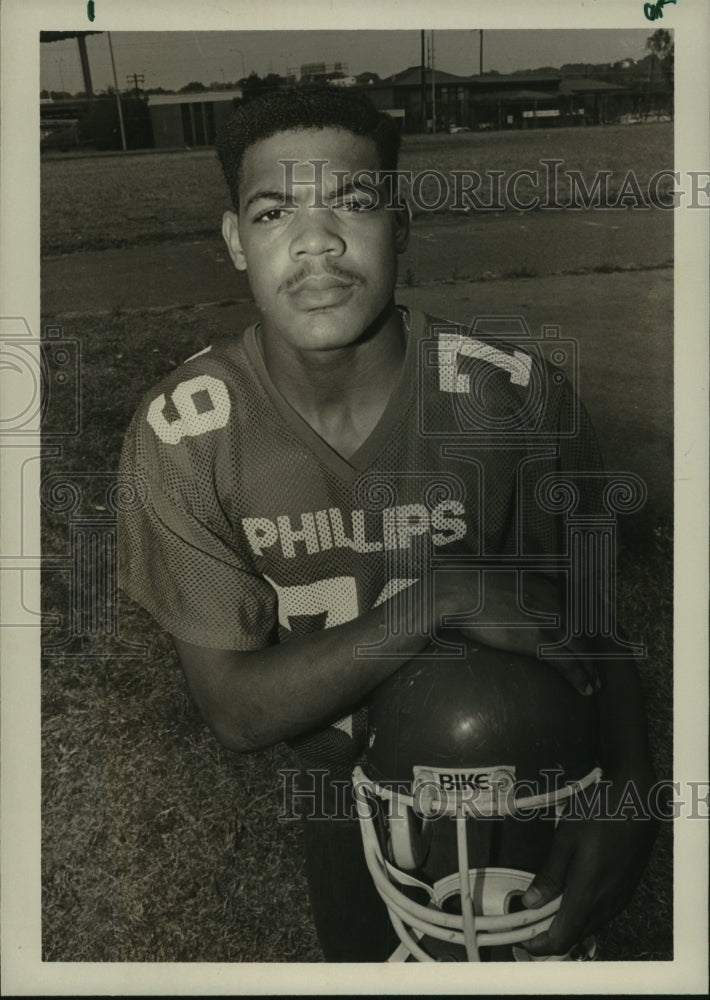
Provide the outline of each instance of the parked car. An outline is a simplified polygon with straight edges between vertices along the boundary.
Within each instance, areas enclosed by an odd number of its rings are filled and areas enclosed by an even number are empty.
[[[49,120],[40,124],[40,148],[41,152],[58,150],[65,152],[76,149],[79,145],[78,119],[70,120]]]

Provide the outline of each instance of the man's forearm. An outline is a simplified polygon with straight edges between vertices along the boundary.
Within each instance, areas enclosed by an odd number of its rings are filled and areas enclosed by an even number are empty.
[[[434,615],[416,611],[420,585],[414,585],[406,596],[402,594],[347,623],[251,652],[206,649],[173,639],[192,692],[206,721],[224,745],[241,752],[259,749],[296,736],[346,715],[366,694],[427,644]],[[375,647],[371,656],[357,656],[357,647]]]
[[[192,692],[205,719],[222,743],[238,751],[255,750],[304,733],[345,715],[378,684],[425,646],[434,629],[448,616],[469,612],[473,603],[469,573],[448,572],[437,575],[431,600],[426,600],[420,581],[350,622],[251,652],[211,649],[173,639]],[[535,630],[460,626],[468,639],[533,656],[540,637]],[[487,611],[502,622],[510,621],[518,604],[517,588],[508,586],[488,590]],[[580,692],[589,686],[583,662],[573,658],[555,665]],[[535,583],[534,604],[547,610],[555,609],[555,590],[548,580],[530,581],[528,587]],[[356,656],[356,648],[368,646],[377,650],[374,656]]]

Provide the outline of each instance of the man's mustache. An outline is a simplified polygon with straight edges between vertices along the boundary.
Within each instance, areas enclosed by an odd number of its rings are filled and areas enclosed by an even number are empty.
[[[362,285],[365,281],[364,276],[358,272],[347,269],[333,261],[329,261],[325,262],[321,265],[317,266],[310,262],[305,263],[291,276],[283,281],[279,287],[279,292],[288,292],[310,277],[316,277],[329,276],[348,284]]]

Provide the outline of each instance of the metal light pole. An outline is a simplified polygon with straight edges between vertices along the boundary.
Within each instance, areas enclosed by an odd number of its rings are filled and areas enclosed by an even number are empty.
[[[246,78],[245,61],[244,54],[240,49],[233,48],[229,51],[238,53],[241,57],[242,65],[242,78]]]
[[[114,55],[111,38],[111,33],[107,32],[108,43],[109,47],[116,97],[123,152],[127,150],[126,138],[119,90],[115,65]]]
[[[432,103],[432,134],[436,134],[436,108],[435,85],[435,65],[434,42],[434,31],[432,28],[431,35],[431,81]]]
[[[421,56],[420,79],[421,122],[421,128],[422,134],[426,134],[427,128],[426,99],[426,53],[425,30],[421,29]]]
[[[93,85],[91,79],[90,67],[89,62],[86,43],[86,38],[83,34],[79,33],[77,37],[80,59],[84,81],[85,91],[87,99],[93,99]]]

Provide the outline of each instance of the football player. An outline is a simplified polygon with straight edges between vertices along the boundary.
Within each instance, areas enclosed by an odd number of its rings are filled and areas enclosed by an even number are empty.
[[[471,612],[478,599],[477,576],[466,559],[561,553],[560,523],[534,502],[535,484],[548,473],[598,468],[597,445],[571,388],[525,352],[476,340],[468,331],[396,305],[397,258],[407,246],[410,215],[391,192],[400,139],[394,121],[356,93],[328,87],[275,92],[236,108],[217,145],[233,204],[223,217],[223,234],[235,268],[248,274],[260,321],[187,361],[144,398],[126,436],[121,468],[142,483],[145,503],[122,516],[119,582],[171,635],[190,689],[208,725],[225,746],[242,754],[286,740],[303,765],[299,792],[314,792],[305,837],[311,904],[326,960],[384,960],[395,946],[385,910],[366,871],[356,816],[335,797],[366,746],[366,700],[372,689],[426,647],[444,620]],[[565,953],[626,903],[644,864],[650,841],[648,824],[589,822],[562,823],[523,904],[538,907],[565,889],[563,906],[550,929],[526,944],[531,954]],[[577,658],[572,651],[556,664],[580,696],[599,699],[601,766],[620,790],[632,779],[641,794],[653,779],[638,680],[633,665]],[[536,628],[514,628],[522,603],[538,612],[557,611],[560,599],[554,574],[485,574],[486,628],[460,625],[472,640],[534,656],[544,632]]]

